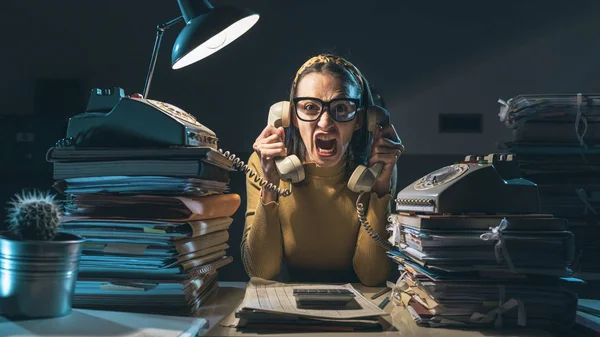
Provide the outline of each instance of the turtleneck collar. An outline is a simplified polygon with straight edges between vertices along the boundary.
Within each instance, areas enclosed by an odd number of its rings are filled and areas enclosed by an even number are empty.
[[[333,166],[329,167],[322,167],[313,162],[303,164],[305,171],[306,175],[310,176],[321,177],[334,177],[339,175],[344,172],[346,160],[344,156],[340,161]]]

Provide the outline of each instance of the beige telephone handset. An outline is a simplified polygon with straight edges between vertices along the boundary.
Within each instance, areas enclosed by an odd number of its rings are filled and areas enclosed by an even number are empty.
[[[286,157],[278,157],[274,159],[278,172],[283,180],[288,182],[295,183],[302,181],[305,177],[304,169],[300,160],[296,155],[290,155]],[[274,104],[270,107],[268,119],[268,123],[276,127],[282,127],[286,128],[290,126],[290,120],[289,115],[290,103],[287,101],[282,101]]]
[[[387,251],[394,249],[393,245],[388,241],[380,236],[369,224],[367,220],[365,207],[361,200],[364,194],[371,192],[377,178],[383,167],[383,163],[375,163],[371,168],[360,164],[353,172],[347,184],[348,188],[356,193],[360,193],[356,201],[356,207],[359,221],[365,230],[373,240]],[[378,126],[385,127],[390,123],[389,113],[383,108],[379,106],[373,105],[368,107],[366,115],[367,128],[369,132],[374,133]]]
[[[359,165],[354,171],[347,184],[348,188],[356,193],[367,192],[371,191],[377,177],[381,172],[384,164],[376,163],[371,168],[367,167],[363,165]],[[383,127],[389,125],[389,113],[384,109],[378,106],[370,106],[367,110],[367,117],[366,119],[368,131],[374,133],[378,126]]]
[[[292,183],[296,183],[305,179],[305,172],[301,162],[296,155],[291,155],[286,157],[279,157],[274,160],[278,171],[282,180]],[[288,196],[292,193],[290,189],[282,189],[278,186],[266,181],[244,162],[228,151],[219,150],[222,154],[233,162],[233,166],[239,170],[247,174],[249,178],[253,178],[261,187],[275,192],[281,196]],[[276,127],[289,127],[290,123],[289,112],[289,102],[285,101],[281,101],[272,105],[269,111],[268,119],[268,123]]]

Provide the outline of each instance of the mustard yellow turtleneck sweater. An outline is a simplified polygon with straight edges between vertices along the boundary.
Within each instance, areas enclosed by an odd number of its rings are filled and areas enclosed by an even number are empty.
[[[261,198],[261,187],[251,178],[246,178],[247,198],[246,222],[241,247],[243,263],[249,276],[273,279],[279,275],[281,262],[284,261],[290,271],[329,273],[343,275],[353,270],[360,282],[367,286],[382,285],[387,279],[391,269],[391,262],[384,251],[368,234],[360,224],[357,215],[355,204],[358,194],[347,188],[347,182],[344,178],[344,160],[335,166],[327,168],[319,167],[314,164],[304,164],[306,178],[302,183],[292,186],[292,194],[286,197],[279,196],[278,201],[264,204]],[[392,197],[390,193],[379,198],[375,192],[363,196],[363,204],[368,207],[367,219],[371,227],[384,238],[388,237],[386,230],[388,206]],[[263,177],[259,156],[254,152],[248,161],[248,166]],[[281,181],[280,188],[291,188],[289,183]]]

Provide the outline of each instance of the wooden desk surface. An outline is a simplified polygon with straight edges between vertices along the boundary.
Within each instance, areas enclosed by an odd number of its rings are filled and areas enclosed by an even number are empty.
[[[552,335],[544,331],[527,329],[504,330],[484,329],[473,330],[461,329],[427,328],[417,326],[411,316],[404,308],[395,306],[390,302],[384,310],[391,314],[385,318],[394,326],[389,331],[377,332],[364,332],[350,333],[354,337],[367,336],[371,337],[376,336],[426,337],[493,337],[498,336],[513,337],[551,337]],[[220,282],[220,288],[217,297],[212,300],[210,305],[203,309],[200,315],[209,321],[209,328],[200,332],[205,336],[267,336],[271,337],[280,336],[285,336],[289,337],[298,336],[306,337],[306,333],[294,333],[276,334],[266,331],[258,333],[244,331],[222,326],[219,323],[230,316],[239,305],[244,297],[246,282]],[[369,299],[382,288],[371,288],[358,285],[353,286]],[[319,336],[342,336],[338,331],[331,333],[318,333]],[[383,297],[373,300],[373,303],[378,304],[382,301]]]
[[[9,336],[91,336],[95,337],[106,336],[131,336],[136,330],[124,325],[112,324],[107,320],[94,317],[78,311],[69,316],[57,319],[24,321],[13,324],[6,325],[10,321],[0,319],[0,337]],[[410,315],[404,308],[395,306],[390,302],[384,309],[391,314],[385,317],[390,324],[390,328],[382,332],[361,332],[351,333],[351,337],[370,336],[368,337],[385,336],[418,337],[494,337],[498,336],[515,337],[549,337],[554,336],[541,330],[520,329],[508,330],[480,329],[476,330],[432,328],[426,328],[417,326]],[[208,321],[209,327],[201,330],[198,335],[209,336],[254,336],[273,337],[277,336],[296,337],[306,337],[308,333],[284,333],[276,334],[270,331],[250,332],[220,325],[222,321],[231,319],[235,310],[240,304],[245,294],[246,282],[220,282],[219,292],[213,300],[199,311],[200,316]],[[135,333],[135,336],[157,336],[156,331],[151,332],[152,328],[158,328],[152,324],[156,318],[161,321],[160,327],[167,329],[170,325],[179,327],[183,325],[174,323],[190,317],[158,316],[152,318],[144,317],[137,320],[142,323],[134,325],[137,330],[140,326],[150,328],[148,331]],[[382,288],[370,288],[357,285],[353,285],[368,299]],[[318,333],[319,336],[346,336],[350,333],[330,332],[332,333]],[[179,335],[180,330],[168,330],[171,335]],[[377,305],[383,300],[383,296],[373,301]],[[8,331],[2,326],[3,322],[12,332]],[[55,333],[49,332],[48,324],[52,325],[51,329]],[[559,334],[555,337],[568,337],[564,334]],[[187,320],[183,326],[190,326]],[[77,324],[73,324],[73,319],[77,320]],[[159,336],[166,336],[160,332]]]

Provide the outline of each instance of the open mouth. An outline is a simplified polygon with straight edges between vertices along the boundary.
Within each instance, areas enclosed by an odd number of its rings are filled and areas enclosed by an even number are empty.
[[[337,140],[334,136],[324,135],[317,135],[315,143],[317,151],[320,156],[332,156],[336,154],[337,148]]]

